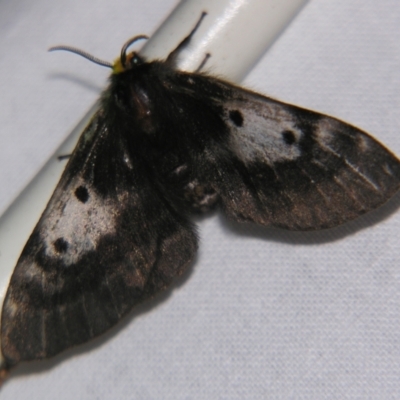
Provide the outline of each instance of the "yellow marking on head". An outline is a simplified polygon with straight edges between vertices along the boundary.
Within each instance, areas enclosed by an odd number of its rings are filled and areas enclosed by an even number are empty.
[[[114,62],[112,67],[113,73],[114,74],[118,74],[124,72],[126,68],[123,66],[120,58],[117,58]]]
[[[117,58],[114,62],[112,68],[114,74],[118,74],[124,72],[128,69],[130,69],[131,61],[134,56],[134,53],[130,53],[126,56],[125,65],[122,64],[121,59],[122,58]]]

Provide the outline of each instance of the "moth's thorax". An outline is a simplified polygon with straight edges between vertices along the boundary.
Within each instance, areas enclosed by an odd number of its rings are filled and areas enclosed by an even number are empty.
[[[124,118],[128,118],[132,120],[136,126],[140,128],[145,133],[151,134],[154,133],[156,120],[154,113],[161,97],[163,97],[163,76],[168,73],[170,69],[161,62],[156,62],[149,63],[138,63],[130,68],[120,73],[111,75],[111,83],[109,88],[103,98],[103,104],[105,109],[109,109],[113,114],[123,115]]]

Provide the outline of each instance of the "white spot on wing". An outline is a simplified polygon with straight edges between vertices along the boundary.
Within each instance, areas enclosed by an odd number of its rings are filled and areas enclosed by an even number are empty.
[[[62,207],[54,205],[48,208],[48,214],[40,227],[40,234],[45,246],[46,255],[50,257],[61,258],[65,265],[71,265],[77,263],[82,256],[87,252],[95,250],[101,237],[107,234],[113,234],[116,230],[116,220],[118,216],[115,199],[112,200],[98,196],[89,188],[89,197],[86,203],[83,203],[77,199],[74,193],[75,187],[80,186],[79,182],[75,181],[74,186],[69,188],[66,192],[69,196],[63,195],[62,199],[64,203]],[[69,244],[65,252],[57,252],[54,246],[54,242],[61,238]],[[118,209],[125,201],[126,196],[122,196]],[[83,181],[81,185],[86,185]]]
[[[371,142],[370,138],[369,138],[365,135],[361,135],[361,134],[357,136],[358,147],[359,151],[364,152],[372,151],[371,150],[371,145],[370,147]]]
[[[261,108],[244,108],[242,103],[238,108],[242,114],[243,118],[243,126],[237,127],[226,117],[227,122],[229,122],[231,134],[230,139],[230,145],[234,152],[245,162],[250,162],[257,161],[265,163],[271,166],[277,162],[294,161],[302,155],[298,143],[303,134],[301,130],[295,126],[295,122],[292,116],[280,106],[275,104],[267,104],[263,103]],[[283,134],[286,130],[293,133],[296,141],[292,144],[287,144],[284,139]]]

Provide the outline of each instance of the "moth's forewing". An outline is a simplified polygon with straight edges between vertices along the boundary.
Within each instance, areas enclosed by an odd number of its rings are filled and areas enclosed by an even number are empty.
[[[172,208],[163,197],[140,157],[140,141],[135,149],[127,144],[127,136],[135,133],[134,129],[130,132],[123,123],[109,126],[109,111],[102,109],[94,118],[83,134],[48,205],[25,247],[12,276],[3,307],[1,329],[2,353],[8,365],[14,365],[20,361],[47,358],[67,348],[84,342],[100,334],[118,322],[132,307],[170,284],[173,277],[182,273],[193,257],[197,246],[197,240],[191,225],[183,215]]]

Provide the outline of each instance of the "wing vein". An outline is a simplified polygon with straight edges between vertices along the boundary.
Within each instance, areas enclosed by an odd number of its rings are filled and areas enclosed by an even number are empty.
[[[379,191],[380,189],[378,186],[365,175],[358,170],[358,168],[351,163],[346,159],[344,159],[344,161],[349,168],[355,173],[365,182],[371,186],[375,191]]]
[[[358,199],[357,199],[351,191],[349,191],[347,186],[336,176],[333,178],[336,183],[343,189],[345,193],[347,193],[350,198],[358,204],[362,210],[364,207],[363,203]]]
[[[376,191],[380,191],[380,188],[365,175],[361,172],[359,170],[355,165],[349,162],[346,158],[342,156],[329,146],[324,143],[320,142],[320,146],[327,151],[333,154],[338,158],[342,160],[351,170],[353,172],[358,176],[366,183],[370,186]]]

